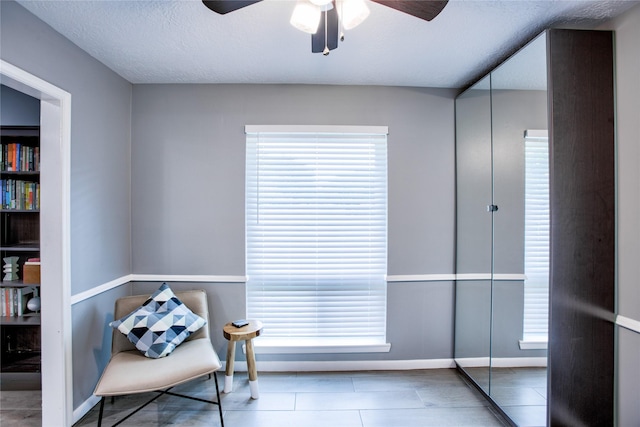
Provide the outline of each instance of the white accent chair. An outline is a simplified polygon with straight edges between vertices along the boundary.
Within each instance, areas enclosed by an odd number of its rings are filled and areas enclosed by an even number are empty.
[[[176,296],[192,311],[206,320],[207,324],[199,330],[192,334],[168,356],[156,359],[146,357],[121,333],[115,328],[113,332],[111,357],[95,389],[94,394],[101,397],[98,426],[101,427],[105,397],[110,397],[155,391],[157,395],[116,423],[113,427],[121,423],[164,394],[218,405],[221,427],[224,427],[223,415],[217,379],[215,372],[221,368],[221,362],[211,343],[209,332],[209,318],[206,294],[204,290],[189,291],[175,292]],[[207,400],[168,391],[173,387],[200,377],[212,374],[215,382],[217,401]],[[145,302],[149,295],[122,297],[115,302],[114,318],[118,319],[128,314]]]

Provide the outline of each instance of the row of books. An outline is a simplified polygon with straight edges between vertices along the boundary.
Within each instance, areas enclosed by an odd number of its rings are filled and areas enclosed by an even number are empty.
[[[0,288],[0,296],[1,314],[3,317],[22,316],[31,312],[27,306],[28,301],[38,295],[38,289],[33,286],[28,286],[26,287],[6,287]]]
[[[2,206],[2,209],[33,210],[40,210],[40,184],[36,182],[8,179],[0,179],[0,194]]]
[[[2,144],[2,154],[0,166],[0,170],[5,171],[40,171],[40,147],[25,145],[18,143],[10,143],[8,144]]]

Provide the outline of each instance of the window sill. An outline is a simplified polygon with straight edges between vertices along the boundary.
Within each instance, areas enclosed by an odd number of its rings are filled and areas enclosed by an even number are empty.
[[[531,339],[519,340],[519,348],[522,350],[548,350],[548,341],[545,337],[545,339]]]
[[[316,354],[339,353],[378,353],[389,352],[391,347],[391,343],[381,343],[352,340],[334,341],[326,341],[295,339],[281,339],[262,337],[254,341],[254,348],[256,353],[261,354]]]

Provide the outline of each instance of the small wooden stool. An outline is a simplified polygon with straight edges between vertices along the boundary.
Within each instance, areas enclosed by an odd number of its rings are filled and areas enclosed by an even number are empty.
[[[257,320],[249,320],[249,324],[240,328],[233,326],[231,322],[227,323],[223,328],[223,335],[229,341],[227,350],[224,389],[224,393],[228,393],[232,392],[236,342],[243,340],[246,342],[246,355],[249,377],[249,382],[252,399],[259,399],[256,365],[252,339],[260,335],[263,328],[262,322]]]

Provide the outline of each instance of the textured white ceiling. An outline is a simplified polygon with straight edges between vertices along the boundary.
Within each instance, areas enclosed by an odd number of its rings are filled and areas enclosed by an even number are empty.
[[[369,1],[371,14],[363,24],[347,33],[345,41],[327,57],[312,53],[310,36],[295,29],[288,22],[295,2],[291,0],[267,0],[225,15],[214,14],[198,0],[81,0],[43,1],[17,0],[26,8],[83,49],[132,83],[266,83],[337,84],[439,87],[459,88],[464,86],[539,32],[550,26],[577,28],[591,26],[624,12],[639,1],[601,0],[538,0],[451,0],[440,15],[430,23]]]

